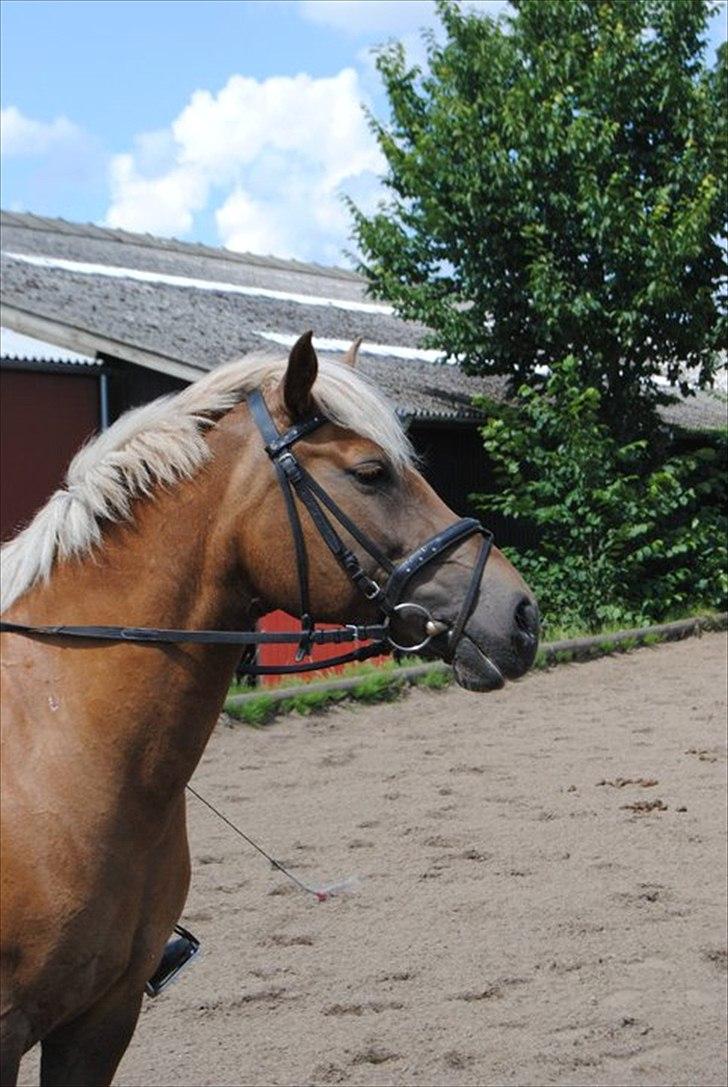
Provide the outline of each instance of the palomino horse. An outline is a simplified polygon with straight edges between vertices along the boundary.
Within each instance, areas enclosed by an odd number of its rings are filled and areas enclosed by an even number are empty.
[[[42,1042],[41,1083],[76,1086],[109,1084],[135,1029],[144,988],[184,907],[190,872],[183,794],[219,715],[240,650],[239,646],[186,644],[143,645],[9,634],[3,635],[6,699],[3,713],[2,996],[2,1084],[15,1084],[20,1057],[33,1043]],[[284,497],[245,398],[258,388],[279,432],[318,410],[327,420],[310,434],[305,426],[295,449],[299,462],[390,560],[397,561],[452,523],[453,516],[413,467],[410,448],[393,412],[351,365],[318,364],[308,333],[295,345],[287,362],[257,357],[219,368],[182,392],[129,413],[77,454],[60,489],[4,552],[4,618],[19,624],[111,624],[211,630],[252,630],[259,616],[274,608],[299,611],[296,569]],[[431,646],[452,661],[458,682],[475,690],[493,689],[527,671],[535,656],[538,614],[525,583],[495,547],[476,592],[470,592],[480,546],[471,535],[421,568],[407,586],[407,599],[425,606],[439,632],[455,622],[468,592],[473,601],[454,649],[442,635]],[[312,612],[327,622],[370,621],[378,612],[347,577],[300,503]],[[346,535],[370,579],[382,572]]]

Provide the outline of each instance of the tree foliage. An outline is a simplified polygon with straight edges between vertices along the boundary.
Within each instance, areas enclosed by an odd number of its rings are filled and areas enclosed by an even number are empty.
[[[620,445],[599,419],[601,393],[594,387],[583,387],[576,359],[569,358],[555,365],[543,394],[524,384],[513,405],[489,405],[490,417],[481,432],[499,478],[499,491],[480,498],[480,505],[538,525],[539,546],[516,555],[517,565],[537,595],[543,614],[557,623],[596,630],[609,623],[659,621],[693,609],[725,609],[728,595],[728,519],[726,515],[725,434],[705,435],[705,447],[690,455],[668,457],[657,469],[649,463],[648,441],[642,439]]]
[[[370,120],[387,164],[388,199],[369,217],[350,203],[363,271],[375,295],[392,301],[398,314],[424,322],[432,331],[430,343],[474,373],[510,375],[515,389],[568,355],[577,358],[583,384],[601,389],[604,411],[618,432],[632,414],[661,399],[652,377],[663,367],[673,386],[684,382],[681,366],[691,367],[701,385],[711,384],[726,331],[726,50],[712,70],[705,62],[705,37],[711,4],[699,0],[512,0],[513,17],[496,22],[440,0],[443,41],[429,37],[424,69],[409,64],[401,44],[390,44],[376,58],[392,112],[389,123]]]

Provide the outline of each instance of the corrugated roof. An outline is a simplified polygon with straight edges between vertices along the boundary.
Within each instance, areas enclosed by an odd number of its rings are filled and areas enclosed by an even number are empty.
[[[95,366],[101,365],[101,360],[72,351],[59,345],[46,342],[5,327],[0,327],[0,355],[4,361],[25,362],[56,363]]]

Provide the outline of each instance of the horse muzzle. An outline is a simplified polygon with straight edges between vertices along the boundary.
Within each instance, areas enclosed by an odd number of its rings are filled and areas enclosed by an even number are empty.
[[[511,614],[510,626],[504,622],[504,634],[494,634],[489,613],[476,610],[467,624],[459,643],[454,648],[451,662],[458,685],[474,691],[490,691],[500,689],[505,683],[522,677],[532,666],[538,649],[540,622],[538,607],[533,599],[520,593],[517,602],[510,610]]]

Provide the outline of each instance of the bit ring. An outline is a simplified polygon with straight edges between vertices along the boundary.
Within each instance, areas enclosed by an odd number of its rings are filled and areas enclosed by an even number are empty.
[[[406,602],[395,605],[391,615],[387,615],[383,623],[386,633],[386,637],[392,647],[401,651],[409,653],[415,652],[427,646],[434,635],[430,634],[426,634],[424,640],[412,645],[403,645],[394,640],[390,631],[391,621],[396,614],[407,611],[416,612],[422,616],[425,622],[434,622],[432,615],[424,606],[411,602]]]

